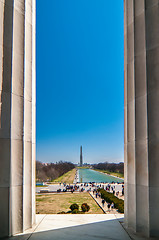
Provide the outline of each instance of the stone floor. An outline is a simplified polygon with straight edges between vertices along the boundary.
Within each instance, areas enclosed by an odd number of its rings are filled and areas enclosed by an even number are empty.
[[[92,214],[62,215],[37,215],[37,223],[34,228],[27,231],[23,234],[17,235],[8,239],[15,240],[99,240],[128,240],[132,239],[139,240],[145,238],[139,238],[128,233],[123,227],[123,215],[113,214]]]

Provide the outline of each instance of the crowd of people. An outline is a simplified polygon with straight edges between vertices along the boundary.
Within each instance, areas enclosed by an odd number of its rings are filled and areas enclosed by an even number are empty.
[[[116,190],[116,186],[115,185],[100,183],[102,184],[90,183],[86,183],[70,184],[60,183],[60,187],[57,191],[57,192],[61,192],[61,191],[65,192],[69,191],[73,192],[77,191],[82,192],[86,191],[89,192],[93,191],[99,188],[102,188],[106,190],[107,191],[111,192],[118,197],[119,193],[120,192]],[[124,185],[122,185],[122,195],[124,195]]]
[[[43,191],[52,193],[59,192],[57,193],[64,192],[70,192],[74,193],[75,192],[92,192],[98,189],[99,188],[101,188],[105,190],[114,194],[115,196],[120,197],[121,195],[124,196],[124,184],[118,183],[95,183],[92,182],[88,183],[83,183],[69,184],[63,183],[47,185],[47,189],[46,187],[43,189],[37,188],[36,191],[39,192]]]
[[[110,205],[110,203],[106,203],[106,202],[105,199],[102,199],[102,205],[104,209],[105,204],[107,204],[108,211],[109,211],[114,209],[114,205],[113,201]],[[100,192],[96,191],[98,190],[93,190],[93,196],[94,194],[96,198],[101,198],[101,196]]]
[[[63,191],[64,192],[71,191],[72,193],[76,191],[81,192],[88,191],[86,192],[91,192],[98,189],[98,188],[102,188],[106,190],[107,191],[111,192],[118,197],[119,195],[119,189],[115,186],[118,186],[114,184],[114,185],[107,183],[108,184],[100,183],[102,184],[90,183],[86,183],[70,184],[60,183],[60,188],[56,191],[59,192]],[[122,188],[121,189],[122,195],[124,195],[124,184],[122,184]]]

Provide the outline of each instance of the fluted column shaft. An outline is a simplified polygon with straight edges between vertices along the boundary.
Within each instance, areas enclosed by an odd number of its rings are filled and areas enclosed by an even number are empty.
[[[125,220],[126,226],[133,228],[135,231],[140,232],[147,236],[155,236],[159,237],[159,228],[158,224],[159,220],[159,210],[158,206],[159,198],[159,141],[159,113],[158,109],[159,103],[159,69],[159,15],[159,1],[141,0],[124,0],[124,37],[125,51],[124,55],[125,81],[125,186],[126,190],[125,201]]]
[[[1,27],[0,42],[0,213],[0,237],[9,236],[23,231],[31,227],[35,222],[35,0],[4,0],[0,2],[0,23]]]

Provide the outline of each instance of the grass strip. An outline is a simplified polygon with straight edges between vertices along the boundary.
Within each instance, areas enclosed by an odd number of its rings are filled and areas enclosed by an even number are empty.
[[[94,169],[93,170],[100,172],[105,173],[109,175],[110,175],[117,177],[125,179],[124,178],[124,174],[116,172],[111,172],[106,170]]]
[[[56,179],[53,180],[54,183],[60,183],[58,182],[63,183],[72,184],[74,180],[76,171],[75,167],[74,169],[73,169],[70,171],[64,174]]]

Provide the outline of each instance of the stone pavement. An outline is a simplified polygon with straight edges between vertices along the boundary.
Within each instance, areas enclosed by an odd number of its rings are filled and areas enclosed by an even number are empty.
[[[74,215],[68,214],[70,215],[57,215],[37,215],[37,226],[32,229],[28,231],[21,235],[17,235],[9,239],[14,240],[52,240],[56,239],[61,240],[96,240],[100,239],[109,240],[109,239],[114,240],[129,240],[131,239],[127,233],[124,229],[119,221],[123,221],[123,215],[117,216],[109,214],[110,215],[104,214],[78,214]]]
[[[92,193],[94,192],[90,192],[90,194],[92,197],[100,207],[103,211],[104,213],[111,214],[119,214],[117,210],[118,209],[111,209],[110,207],[110,210],[108,210],[107,203],[104,204],[104,208],[103,206],[101,197],[98,196],[97,199],[95,194]]]
[[[46,215],[40,214],[36,215],[37,223],[35,227],[29,230],[22,234],[19,234],[13,237],[4,239],[2,240],[103,240],[146,240],[146,238],[141,237],[134,234],[129,230],[129,232],[126,231],[123,226],[123,220],[124,214],[73,214],[75,215],[69,214],[48,214]]]

